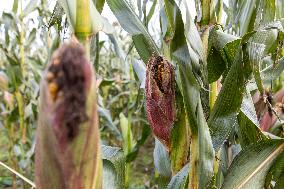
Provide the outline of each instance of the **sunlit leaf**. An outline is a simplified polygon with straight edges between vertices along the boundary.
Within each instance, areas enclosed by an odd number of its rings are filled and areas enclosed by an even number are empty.
[[[192,18],[189,11],[189,7],[191,6],[188,1],[184,1],[183,4],[178,0],[175,0],[175,2],[181,11],[182,10],[186,10],[181,12],[184,24],[184,35],[185,35],[189,51],[191,57],[198,57],[202,62],[206,62],[206,60],[204,50],[202,44],[203,44],[201,40],[200,36]],[[193,63],[198,64],[199,64],[199,61],[191,58],[192,60],[190,61],[196,61]]]
[[[29,36],[27,40],[26,45],[29,47],[34,40],[35,40],[36,36],[36,30],[34,27],[31,32],[30,31]]]
[[[145,86],[146,72],[146,70],[145,64],[143,64],[143,62],[136,60],[134,60],[132,64],[135,72],[138,77],[138,78],[140,82],[140,88],[143,88],[144,90]]]
[[[18,7],[18,3],[19,1],[18,0],[14,0],[13,7],[12,9],[15,14],[17,13]]]
[[[108,36],[110,40],[114,46],[114,49],[119,58],[123,59],[122,60],[122,61],[126,61],[125,58],[126,60],[126,56],[123,50],[122,49],[121,45],[118,40],[116,35],[114,33],[112,34],[108,34]]]
[[[244,0],[243,5],[240,9],[239,7],[240,15],[239,20],[238,20],[240,28],[239,35],[242,36],[246,34],[248,32],[253,30],[254,28],[255,21],[256,17],[257,7],[260,3],[256,3],[256,0],[251,0],[253,1],[245,1]]]
[[[131,128],[131,123],[129,123],[128,119],[125,117],[123,113],[120,113],[119,118],[120,116],[120,127],[122,132],[123,142],[123,148],[125,155],[129,154],[131,152],[134,145],[134,141]]]
[[[264,3],[263,8],[263,15],[262,22],[266,23],[274,20],[276,12],[276,0],[266,0],[262,3]]]
[[[130,34],[131,34],[137,51],[144,62],[145,63],[147,63],[150,57],[153,53],[159,54],[159,51],[156,45],[146,28],[132,9],[130,5],[124,0],[116,1],[118,0],[107,0],[107,2],[110,8],[118,20],[124,30],[125,30]]]
[[[28,4],[23,11],[23,15],[24,17],[31,13],[32,12],[36,10],[38,2],[38,0],[30,0]]]

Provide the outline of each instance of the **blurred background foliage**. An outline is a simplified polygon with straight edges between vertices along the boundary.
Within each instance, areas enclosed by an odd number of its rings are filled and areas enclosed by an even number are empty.
[[[284,50],[283,46],[284,34],[284,2],[280,0],[267,1],[231,0],[226,1],[216,0],[211,2],[208,11],[200,11],[205,9],[200,1],[188,1],[189,9],[182,9],[178,0],[123,0],[128,6],[125,10],[132,10],[133,17],[126,11],[124,17],[117,11],[115,1],[93,0],[97,9],[111,24],[113,31],[108,33],[99,32],[90,39],[91,50],[90,55],[97,76],[99,123],[103,145],[119,147],[123,150],[126,163],[125,176],[125,187],[132,188],[171,188],[183,188],[187,182],[188,164],[183,167],[176,176],[171,177],[171,167],[168,162],[170,158],[163,147],[152,135],[145,115],[144,80],[146,69],[145,64],[150,54],[158,51],[169,59],[177,56],[178,61],[172,61],[179,75],[183,68],[177,62],[188,58],[179,45],[186,43],[191,53],[191,70],[196,78],[194,82],[201,86],[201,100],[205,118],[210,129],[214,130],[215,121],[209,109],[214,107],[210,104],[208,90],[213,91],[213,87],[220,89],[221,83],[226,86],[226,79],[240,44],[244,44],[252,38],[250,46],[242,48],[259,49],[249,51],[247,57],[257,69],[253,69],[253,77],[249,77],[243,84],[247,88],[236,97],[244,103],[237,118],[240,126],[223,133],[225,143],[213,140],[213,146],[229,153],[215,154],[220,161],[224,161],[220,165],[222,171],[215,172],[215,187],[220,187],[216,181],[223,182],[225,174],[234,157],[245,147],[264,137],[263,132],[271,138],[283,137],[284,133],[282,124],[283,114],[282,94],[284,61],[283,62]],[[39,85],[43,71],[53,51],[63,42],[72,38],[72,31],[62,4],[54,0],[15,0],[9,10],[3,12],[0,21],[0,161],[32,181],[34,177],[34,161],[35,131],[37,124]],[[4,168],[0,166],[0,188],[31,188],[27,183]],[[203,42],[206,35],[208,39],[205,52],[198,49],[202,44],[199,33]],[[228,91],[234,92],[237,81],[227,85]],[[247,116],[250,112],[252,100],[255,106],[254,116]],[[179,90],[183,90],[184,85],[179,82],[185,78],[180,78],[177,82]],[[272,121],[264,124],[265,113]],[[267,94],[268,103],[264,103],[262,94]],[[270,180],[267,176],[266,188],[271,188]],[[263,60],[261,66],[254,62],[258,58]],[[229,105],[220,103],[220,109],[226,109]],[[280,171],[277,178],[283,178],[284,173]],[[199,66],[201,62],[207,62],[207,66]],[[268,99],[274,94],[274,102]],[[109,9],[116,13],[117,20]],[[278,163],[284,165],[280,157]],[[197,29],[192,29],[193,22]],[[224,96],[224,102],[228,97]],[[187,148],[185,154],[189,153]]]

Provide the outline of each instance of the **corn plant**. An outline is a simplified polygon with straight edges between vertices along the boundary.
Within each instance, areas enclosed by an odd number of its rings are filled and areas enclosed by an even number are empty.
[[[218,188],[222,189],[271,188],[281,189],[284,185],[283,96],[282,82],[284,65],[284,4],[282,0],[231,0],[227,1],[217,0],[135,0],[57,0],[52,11],[48,6],[50,2],[45,0],[38,1],[32,0],[25,7],[22,0],[14,0],[12,13],[2,13],[0,31],[5,31],[0,37],[0,93],[1,99],[0,132],[4,139],[1,143],[0,166],[5,170],[3,176],[0,170],[0,187],[25,188],[92,188],[99,189],[146,188],[189,189]],[[119,22],[111,25],[106,17],[102,16],[103,8],[109,8]],[[31,28],[28,15],[35,12],[39,14],[39,22],[37,28]],[[151,159],[144,168],[147,157]]]
[[[96,33],[99,21],[95,24],[93,30],[91,26],[91,20],[90,1],[66,1],[69,8],[76,5],[76,15],[72,9],[68,13],[71,24],[74,28],[74,32],[77,38],[83,45],[82,47],[74,42],[64,45],[55,52],[47,69],[41,85],[41,97],[39,123],[39,127],[37,132],[36,155],[35,163],[36,173],[36,184],[37,188],[89,188],[97,189],[102,188],[102,165],[97,111],[96,104],[96,94],[94,74],[89,59],[89,39],[92,32]],[[45,165],[49,166],[48,170]]]
[[[274,90],[263,82],[267,76],[266,71],[278,78],[281,69],[279,65],[283,64],[283,27],[281,23],[282,13],[281,1],[229,1],[229,6],[221,1],[195,1],[197,16],[195,20],[191,17],[189,9],[192,5],[185,1],[164,0],[160,2],[160,15],[162,35],[160,49],[150,35],[146,26],[135,13],[130,2],[107,0],[109,6],[124,29],[132,35],[133,42],[140,57],[147,66],[147,75],[153,75],[153,77],[146,76],[145,94],[148,120],[154,134],[161,142],[156,142],[156,150],[153,157],[157,159],[156,168],[160,175],[170,178],[169,188],[247,188],[282,187],[279,171],[275,176],[275,165],[280,164],[283,154],[283,140],[264,132],[260,126],[261,114],[256,114],[252,98],[259,91],[258,104],[264,104],[260,111],[270,111],[270,117],[274,115],[280,119],[266,91]],[[167,99],[168,93],[173,95],[171,85],[167,85],[171,77],[175,78],[175,98]],[[171,62],[176,69],[175,73],[168,71],[168,62]],[[223,12],[228,16],[223,28],[221,20]],[[171,104],[175,100],[176,112],[169,114],[169,110],[174,111]],[[171,166],[162,166],[162,161]],[[156,58],[153,62],[152,53]],[[176,117],[174,122],[172,114]]]

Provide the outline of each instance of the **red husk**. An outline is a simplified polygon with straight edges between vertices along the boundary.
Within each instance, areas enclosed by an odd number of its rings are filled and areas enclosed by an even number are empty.
[[[175,102],[174,79],[174,75],[173,66],[164,58],[160,56],[152,56],[149,61],[147,66],[146,77],[146,83],[145,87],[146,93],[146,107],[148,119],[150,125],[155,136],[164,144],[169,148],[171,131],[175,118]]]
[[[63,44],[55,53],[46,71],[46,72],[41,84],[39,123],[38,121],[35,161],[36,173],[36,183],[37,189],[86,189],[101,188],[100,180],[101,176],[100,170],[101,166],[100,152],[99,131],[97,121],[97,115],[94,85],[94,79],[91,65],[86,57],[85,52],[82,46],[76,43]]]

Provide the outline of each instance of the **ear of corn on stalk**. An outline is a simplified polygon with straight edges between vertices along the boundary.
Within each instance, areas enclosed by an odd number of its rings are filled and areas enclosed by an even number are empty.
[[[36,167],[36,183],[37,189],[101,189],[102,167],[98,123],[97,125],[96,95],[94,87],[94,78],[91,65],[86,57],[83,47],[77,43],[71,42],[71,43],[62,45],[54,54],[41,83],[40,104],[39,120],[37,131],[37,138],[35,159]]]
[[[168,148],[170,144],[170,139],[171,131],[175,118],[175,101],[174,78],[174,74],[173,67],[164,57],[160,56],[153,55],[150,59],[147,65],[145,90],[146,92],[146,107],[148,119],[150,125],[155,136]]]

